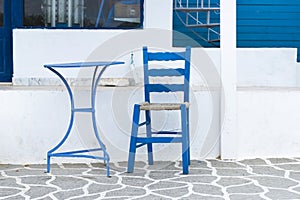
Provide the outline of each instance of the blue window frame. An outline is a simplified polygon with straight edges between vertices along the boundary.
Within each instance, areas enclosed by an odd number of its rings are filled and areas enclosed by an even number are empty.
[[[118,28],[122,29],[131,28],[141,28],[143,23],[143,0],[33,0],[24,0],[23,22],[23,26],[29,28],[36,28],[40,27],[53,28],[111,28],[113,29]]]

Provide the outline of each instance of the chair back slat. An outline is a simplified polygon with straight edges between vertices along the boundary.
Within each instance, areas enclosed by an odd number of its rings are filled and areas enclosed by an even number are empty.
[[[158,76],[156,77],[163,76],[183,76],[185,72],[185,70],[183,69],[177,68],[179,69],[149,69],[148,72],[148,76],[154,76],[152,77]]]
[[[185,87],[184,89],[184,84],[146,84],[145,86],[145,90],[149,92],[173,92],[184,91]]]
[[[181,60],[185,60],[186,57],[185,52],[163,52],[149,53],[148,51],[148,60],[151,61],[170,61]]]
[[[150,93],[165,92],[176,92],[180,91],[184,93],[184,97],[183,101],[188,102],[189,100],[189,91],[190,69],[190,64],[191,48],[186,46],[186,50],[182,52],[148,52],[147,47],[143,47],[143,53],[144,75],[144,89],[145,101],[150,102]],[[183,78],[182,83],[170,84],[168,81],[172,79],[163,78],[163,83],[157,83],[155,78],[155,83],[150,82],[150,77],[167,77],[165,76],[172,77],[178,77],[182,76]],[[165,65],[167,61],[171,61],[175,64],[182,65],[182,68],[167,68],[164,66],[160,69],[157,68],[157,61],[162,61]],[[152,63],[156,68],[151,68]],[[154,60],[156,62],[150,62]],[[180,62],[177,63],[177,61],[182,61]]]

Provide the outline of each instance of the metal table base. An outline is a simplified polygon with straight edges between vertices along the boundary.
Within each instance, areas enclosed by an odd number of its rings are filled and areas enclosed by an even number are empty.
[[[106,165],[106,174],[109,178],[110,174],[110,163],[109,165],[110,158],[105,146],[101,140],[99,134],[96,120],[95,109],[95,102],[98,84],[102,75],[108,66],[122,64],[125,62],[80,62],[78,63],[70,63],[54,64],[44,65],[44,67],[50,70],[54,73],[61,79],[65,86],[69,95],[70,102],[71,106],[71,113],[69,125],[67,130],[64,136],[60,142],[53,148],[47,152],[47,173],[51,172],[50,171],[50,163],[51,157],[77,157],[95,159],[99,160],[103,160]],[[91,113],[92,119],[93,128],[95,136],[99,145],[99,148],[87,149],[73,151],[61,152],[56,152],[65,142],[69,136],[71,132],[74,122],[75,113],[83,113],[81,112],[87,113]],[[65,78],[56,70],[53,68],[79,68],[81,67],[95,67],[92,80],[91,91],[91,107],[85,108],[76,108],[75,106],[73,93],[69,84]],[[98,151],[103,152],[103,156],[97,156],[91,155],[88,153]],[[102,69],[98,73],[99,66],[102,66]]]

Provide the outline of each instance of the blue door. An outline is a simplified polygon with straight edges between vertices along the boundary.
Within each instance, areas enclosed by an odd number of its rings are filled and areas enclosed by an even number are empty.
[[[12,63],[12,6],[14,2],[14,0],[0,0],[0,82],[11,82],[12,80],[13,68]]]

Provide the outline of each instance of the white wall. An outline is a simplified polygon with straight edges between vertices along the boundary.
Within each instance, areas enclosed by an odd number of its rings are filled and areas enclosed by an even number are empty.
[[[238,158],[242,159],[245,158],[268,157],[298,157],[300,153],[300,133],[299,135],[300,125],[299,121],[300,117],[300,107],[299,103],[300,99],[300,92],[299,88],[293,88],[263,87],[261,88],[240,88],[238,92],[238,134]]]
[[[3,138],[0,142],[1,149],[0,154],[0,164],[5,163],[45,163],[46,153],[60,141],[68,127],[70,115],[70,107],[67,93],[63,87],[32,87],[22,88],[17,87],[13,89],[9,88],[0,90],[1,97],[0,101],[1,137]],[[97,112],[97,122],[102,139],[106,145],[112,161],[127,161],[133,104],[142,101],[143,96],[141,87],[100,87],[98,92],[96,108]],[[193,159],[202,159],[205,157],[215,158],[219,154],[218,139],[218,100],[212,100],[210,92],[204,91],[191,91],[191,106],[190,110],[191,122],[191,150]],[[74,150],[84,148],[92,148],[97,147],[92,130],[90,114],[83,114],[77,113],[71,135],[61,150]],[[170,144],[162,145],[154,145],[155,156],[155,160],[176,160],[181,159],[180,154],[181,145],[175,144]],[[176,123],[178,113],[172,113],[170,112],[154,113],[158,120],[154,121],[154,128],[158,129],[163,127],[173,129],[177,127]],[[80,88],[77,91],[75,87],[75,102],[77,106],[89,106],[89,94],[87,90]],[[64,158],[60,158],[55,161],[62,162],[81,162],[82,160]],[[139,150],[138,159],[143,160],[147,160],[143,149]]]

